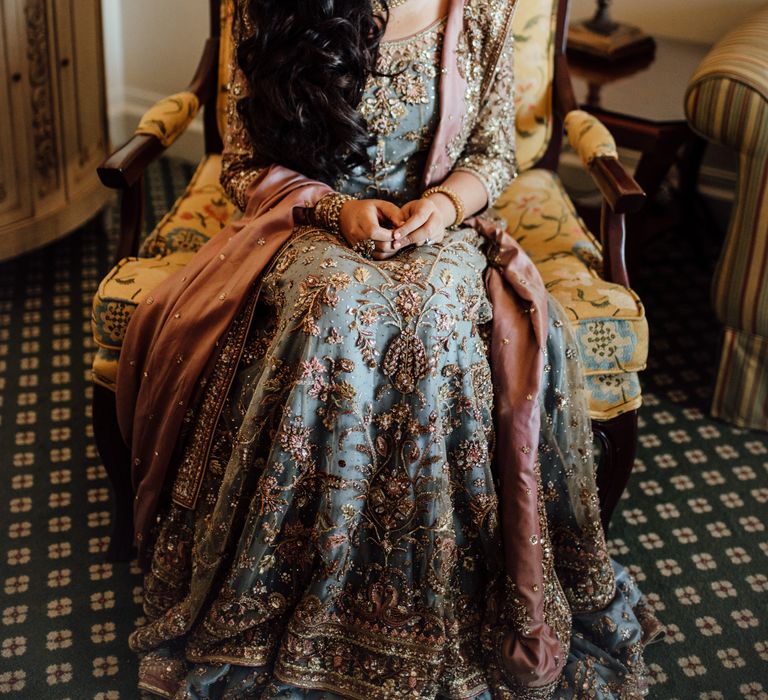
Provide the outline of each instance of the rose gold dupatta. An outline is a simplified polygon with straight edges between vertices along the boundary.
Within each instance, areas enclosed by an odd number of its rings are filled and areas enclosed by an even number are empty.
[[[136,310],[129,325],[120,360],[117,395],[118,417],[122,431],[132,450],[136,540],[140,553],[152,525],[185,415],[221,341],[264,270],[294,231],[294,209],[313,205],[330,188],[277,165],[266,170],[249,188],[245,217],[227,227],[203,247],[184,270],[162,283]],[[503,536],[506,588],[489,601],[491,616],[487,636],[496,656],[496,664],[505,681],[521,691],[520,697],[548,697],[564,666],[571,623],[553,569],[536,468],[539,422],[538,401],[547,329],[547,294],[537,270],[513,238],[487,221],[475,219],[467,222],[490,240],[492,251],[485,281],[494,312],[491,360],[494,387],[497,436],[495,468],[500,482],[499,505]],[[458,68],[457,52],[464,19],[464,0],[451,0],[443,47],[439,124],[422,180],[423,187],[444,180],[452,166],[447,147],[459,132],[467,111],[464,99],[466,84]],[[504,9],[505,28],[511,23],[514,2]],[[561,619],[557,636],[549,620]]]
[[[228,329],[268,263],[289,239],[294,229],[294,209],[310,206],[330,190],[328,186],[308,179],[284,167],[273,166],[267,169],[250,185],[247,210],[241,219],[229,225],[203,247],[184,269],[161,284],[137,308],[129,325],[120,358],[117,380],[117,413],[121,431],[132,452],[132,480],[135,493],[134,516],[135,539],[141,556],[144,542],[153,523],[166,475],[185,416],[197,387]]]

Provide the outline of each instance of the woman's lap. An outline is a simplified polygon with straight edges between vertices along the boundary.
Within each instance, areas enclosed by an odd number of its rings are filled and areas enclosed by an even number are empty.
[[[184,682],[191,699],[244,688],[265,698],[336,698],[336,694],[308,689],[334,687],[340,695],[374,696],[377,689],[427,698],[480,696],[487,689],[480,635],[486,589],[498,577],[499,541],[491,460],[493,429],[490,373],[481,331],[492,314],[483,284],[484,258],[475,232],[453,232],[443,244],[406,251],[387,263],[366,261],[328,233],[318,232],[299,235],[284,248],[263,280],[261,298],[237,376],[230,390],[196,512],[170,507],[155,551],[173,543],[188,553],[168,591],[165,581],[154,580],[154,616],[180,598],[206,600],[205,607],[176,606],[186,616],[184,632],[176,638],[161,624],[144,637],[144,650],[165,645],[193,663]],[[543,477],[567,502],[572,465],[565,467],[553,455],[575,447],[562,436],[579,412],[577,399],[564,397],[575,371],[565,364],[567,337],[558,309],[553,306],[543,401]],[[216,563],[220,574],[195,579],[193,550],[229,552]],[[585,523],[568,509],[548,506],[548,515],[570,532]],[[582,424],[577,440],[584,445],[587,429]],[[159,578],[171,577],[172,561]]]
[[[368,262],[322,231],[297,237],[285,247],[263,280],[260,305],[223,419],[234,445],[226,467],[217,478],[209,475],[206,487],[227,509],[215,507],[205,516],[207,538],[227,538],[235,550],[212,602],[186,638],[186,657],[197,662],[223,661],[255,667],[277,641],[268,628],[286,627],[275,664],[275,674],[296,686],[312,685],[318,674],[342,679],[339,683],[366,697],[376,685],[392,684],[392,663],[399,667],[397,692],[413,692],[412,681],[435,696],[450,675],[448,690],[461,694],[483,680],[480,651],[468,651],[477,634],[484,585],[495,575],[496,521],[489,448],[492,442],[492,394],[486,349],[478,329],[492,314],[481,279],[485,263],[475,232],[456,232],[438,247],[406,251],[390,262]],[[222,550],[221,542],[197,547],[205,551]],[[448,657],[456,664],[449,675],[443,668]]]

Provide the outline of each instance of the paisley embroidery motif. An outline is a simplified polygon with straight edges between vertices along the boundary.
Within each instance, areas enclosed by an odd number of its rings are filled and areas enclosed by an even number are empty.
[[[412,393],[416,387],[417,383],[427,374],[428,368],[426,349],[423,342],[410,329],[400,332],[390,343],[382,361],[382,371],[392,379],[393,384],[397,390],[405,394]]]

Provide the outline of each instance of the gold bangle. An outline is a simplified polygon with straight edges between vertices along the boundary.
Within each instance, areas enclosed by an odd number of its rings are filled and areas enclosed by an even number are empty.
[[[334,233],[340,233],[340,220],[341,210],[344,204],[354,198],[349,195],[343,194],[336,192],[332,192],[319,199],[314,208],[313,215],[315,225],[323,228]]]
[[[465,211],[463,203],[461,199],[455,191],[445,186],[434,186],[429,188],[422,193],[421,198],[426,198],[433,194],[441,193],[448,197],[451,201],[455,210],[456,216],[452,226],[460,225],[464,221],[465,215]]]

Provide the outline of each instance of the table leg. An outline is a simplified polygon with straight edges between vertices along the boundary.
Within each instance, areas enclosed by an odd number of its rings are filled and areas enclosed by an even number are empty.
[[[644,249],[659,232],[683,220],[684,216],[682,208],[676,208],[673,219],[662,215],[659,221],[658,208],[654,209],[654,200],[657,196],[673,165],[680,163],[681,153],[686,154],[692,133],[686,124],[676,124],[659,128],[657,140],[652,148],[644,150],[633,176],[648,195],[648,200],[643,210],[628,220],[627,250],[627,259],[631,274],[642,259]],[[686,167],[686,186],[696,188],[698,165],[693,158]],[[697,155],[692,151],[691,156]]]

